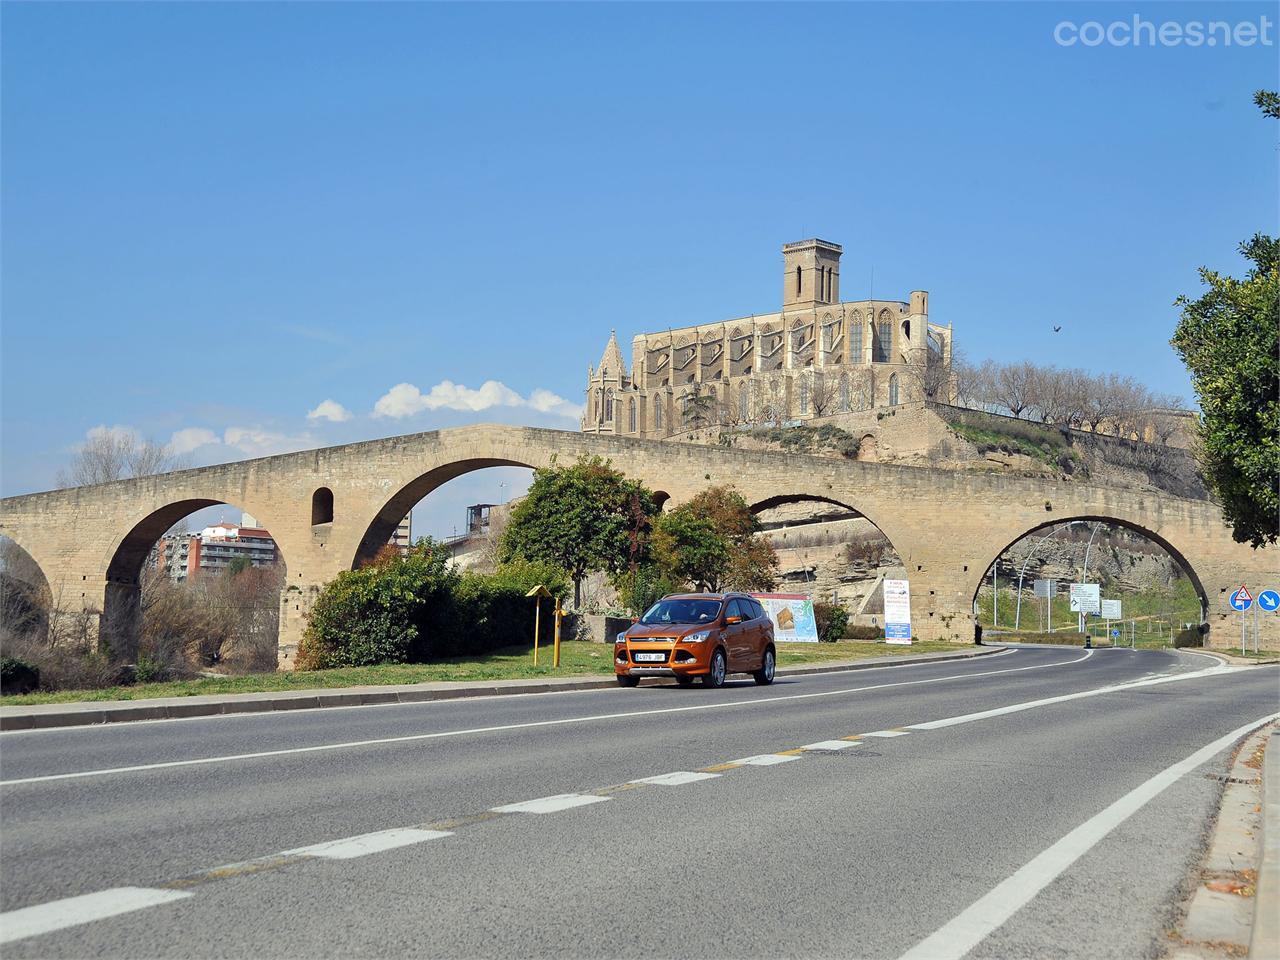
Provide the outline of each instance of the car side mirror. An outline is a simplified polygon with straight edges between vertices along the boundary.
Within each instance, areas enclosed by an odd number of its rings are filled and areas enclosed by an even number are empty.
[[[739,616],[728,616],[725,620],[726,625],[734,625],[742,622],[742,618]]]

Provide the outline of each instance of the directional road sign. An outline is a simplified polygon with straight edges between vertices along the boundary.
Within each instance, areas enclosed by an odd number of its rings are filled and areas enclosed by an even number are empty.
[[[1243,584],[1236,592],[1232,594],[1229,601],[1231,606],[1238,611],[1242,612],[1247,610],[1252,606],[1253,600],[1246,587]]]
[[[1258,603],[1261,609],[1265,611],[1276,611],[1280,606],[1280,593],[1273,590],[1265,590],[1260,593],[1258,599]]]

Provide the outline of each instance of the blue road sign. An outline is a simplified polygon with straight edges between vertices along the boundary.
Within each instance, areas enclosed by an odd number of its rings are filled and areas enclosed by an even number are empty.
[[[1112,638],[1118,638],[1120,635],[1120,631],[1117,629],[1112,629],[1111,634]]]
[[[1260,593],[1258,599],[1259,606],[1265,611],[1276,611],[1280,606],[1280,594],[1273,590],[1265,590]]]
[[[1229,601],[1231,606],[1238,611],[1247,611],[1252,605],[1253,601],[1246,588],[1242,586],[1239,590],[1232,594]]]

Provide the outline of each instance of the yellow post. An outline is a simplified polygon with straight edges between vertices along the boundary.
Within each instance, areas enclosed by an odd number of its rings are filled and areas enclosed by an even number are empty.
[[[526,597],[535,598],[535,625],[533,659],[533,665],[538,666],[538,652],[540,625],[540,599],[545,598],[551,598],[551,594],[544,585],[538,585],[527,592]]]
[[[554,617],[554,644],[553,667],[557,669],[560,665],[560,652],[562,612],[560,598],[556,598]]]
[[[538,655],[541,597],[535,597],[535,627],[533,657],[533,666],[538,666]]]

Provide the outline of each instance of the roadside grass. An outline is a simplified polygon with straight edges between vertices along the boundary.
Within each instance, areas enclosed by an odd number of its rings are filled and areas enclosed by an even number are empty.
[[[324,670],[266,673],[120,686],[91,690],[66,690],[0,697],[0,706],[11,706],[90,701],[125,700],[176,697],[451,681],[474,681],[612,675],[612,646],[567,640],[561,644],[561,667],[552,668],[552,646],[540,644],[538,667],[532,666],[532,645],[527,643],[504,648],[488,656],[423,664],[397,664]],[[779,666],[956,650],[963,645],[940,642],[918,643],[906,647],[872,642],[842,641],[835,643],[788,643],[779,645]]]

